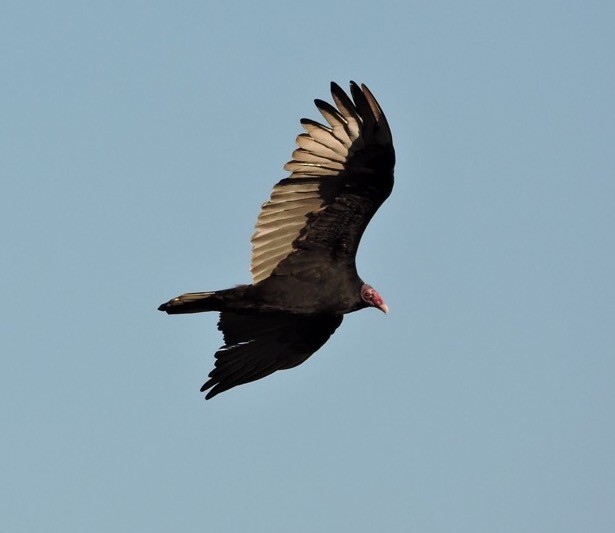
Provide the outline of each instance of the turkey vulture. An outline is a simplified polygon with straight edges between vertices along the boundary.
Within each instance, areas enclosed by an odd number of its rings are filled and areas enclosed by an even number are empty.
[[[159,310],[174,314],[214,311],[220,312],[218,327],[224,335],[224,344],[215,355],[216,363],[201,391],[208,390],[207,399],[236,386],[260,379],[278,370],[292,368],[302,363],[322,346],[340,325],[344,314],[368,307],[374,307],[386,313],[388,308],[376,290],[361,280],[357,273],[355,259],[361,237],[371,218],[392,191],[395,158],[390,128],[379,104],[366,86],[350,82],[351,98],[333,81],[330,89],[336,107],[318,98],[314,103],[329,125],[302,118],[301,123],[306,132],[297,137],[297,148],[284,168],[292,174],[276,184],[269,199],[262,207],[252,238],[251,270],[253,283],[225,290],[183,294],[161,305]]]

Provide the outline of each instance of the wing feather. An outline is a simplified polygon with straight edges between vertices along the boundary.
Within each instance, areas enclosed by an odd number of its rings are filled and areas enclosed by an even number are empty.
[[[362,234],[371,217],[391,192],[393,180],[394,152],[390,130],[385,116],[370,90],[351,81],[350,92],[352,98],[335,83],[331,83],[331,93],[336,107],[322,100],[315,100],[315,104],[328,125],[324,125],[309,119],[302,119],[301,123],[306,132],[299,135],[296,140],[298,147],[292,154],[293,159],[283,167],[292,174],[275,185],[268,202],[263,205],[252,239],[251,273],[255,284],[272,275],[283,261],[299,261],[303,272],[313,271],[305,254],[318,249],[318,257],[314,256],[314,261],[323,261],[322,251],[329,250],[333,262],[341,257],[353,261]],[[283,272],[287,274],[293,271],[286,264]],[[302,254],[300,259],[292,258],[296,254]]]
[[[311,137],[307,134],[303,133],[297,137],[296,141],[300,149],[316,156],[321,157],[327,160],[336,161],[343,163],[345,162],[345,157],[326,145],[322,144]]]
[[[225,345],[215,354],[216,360],[214,369],[210,372],[208,381],[201,388],[202,392],[210,389],[206,396],[207,399],[236,386],[260,379],[278,370],[291,368],[302,363],[323,345],[342,322],[342,315],[319,315],[303,316],[284,314],[261,314],[253,315],[222,312],[217,328],[223,332]]]
[[[347,155],[347,150],[344,146],[332,133],[332,129],[306,118],[301,119],[301,124],[308,133],[311,138],[320,143],[328,147],[335,152],[345,158]]]
[[[332,133],[344,146],[347,150],[351,147],[353,139],[350,137],[346,128],[346,121],[339,111],[330,104],[322,100],[316,99],[315,102],[317,108],[323,117],[328,122],[331,127]]]
[[[321,199],[317,197],[312,198],[306,198],[298,200],[290,200],[282,199],[268,205],[263,209],[263,215],[266,220],[265,224],[275,220],[293,218],[299,213],[305,213],[307,208],[311,209],[321,201]]]

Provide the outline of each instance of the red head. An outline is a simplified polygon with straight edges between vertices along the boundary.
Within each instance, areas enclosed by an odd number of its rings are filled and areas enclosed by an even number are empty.
[[[382,298],[379,294],[374,288],[367,284],[363,284],[361,288],[361,298],[368,306],[372,306],[377,308],[386,313],[388,312],[388,306],[384,302]]]

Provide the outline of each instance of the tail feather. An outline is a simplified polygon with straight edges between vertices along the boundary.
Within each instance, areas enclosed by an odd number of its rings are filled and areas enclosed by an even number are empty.
[[[216,291],[211,292],[187,293],[170,300],[159,306],[158,310],[163,311],[169,314],[179,314],[194,313],[208,311],[215,311],[220,309],[220,302],[216,295]]]

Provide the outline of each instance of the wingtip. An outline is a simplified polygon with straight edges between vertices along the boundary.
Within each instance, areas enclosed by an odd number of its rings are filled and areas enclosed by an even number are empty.
[[[332,94],[335,94],[336,91],[343,91],[343,90],[340,85],[335,82],[336,81],[331,81],[330,84],[330,89]]]
[[[212,381],[211,379],[204,383],[200,389],[200,392],[205,392],[209,389],[212,389],[207,392],[207,393],[204,398],[205,400],[209,400],[211,399],[221,392],[223,392],[221,390],[217,390],[217,388],[213,382]]]
[[[344,89],[336,82],[331,80],[330,84],[331,94],[335,94],[336,90],[338,92],[340,91],[345,93]],[[349,84],[352,88],[353,86],[358,88],[360,86],[354,80],[350,80]],[[360,87],[364,87],[363,83]]]

